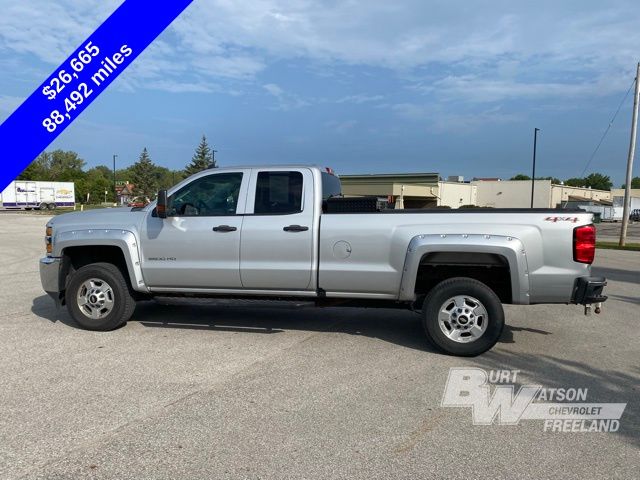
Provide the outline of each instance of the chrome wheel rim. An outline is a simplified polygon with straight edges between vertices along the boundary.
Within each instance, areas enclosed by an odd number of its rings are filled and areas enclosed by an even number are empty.
[[[96,278],[91,278],[82,283],[78,289],[77,298],[77,304],[80,311],[87,317],[93,319],[100,319],[106,317],[113,310],[114,304],[114,294],[110,285],[104,280]]]
[[[460,343],[470,343],[475,341],[482,337],[486,330],[488,325],[488,317],[487,310],[481,302],[475,298],[467,295],[457,295],[446,300],[439,309],[438,320],[439,327],[444,335],[451,340]]]

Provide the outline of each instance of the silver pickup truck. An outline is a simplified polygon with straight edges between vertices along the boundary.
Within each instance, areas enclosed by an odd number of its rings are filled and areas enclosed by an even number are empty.
[[[59,304],[66,305],[73,319],[84,329],[111,330],[123,325],[133,314],[136,301],[160,296],[253,298],[310,300],[319,305],[407,308],[420,312],[427,338],[443,351],[458,355],[477,355],[491,348],[498,341],[505,322],[502,304],[569,303],[600,307],[605,278],[591,276],[590,270],[595,251],[595,233],[591,214],[580,211],[542,209],[384,210],[364,199],[341,198],[339,178],[326,168],[299,166],[259,166],[211,169],[192,176],[170,189],[159,192],[157,201],[143,208],[117,208],[67,214],[52,218],[46,226],[46,256],[39,261],[43,289]]]

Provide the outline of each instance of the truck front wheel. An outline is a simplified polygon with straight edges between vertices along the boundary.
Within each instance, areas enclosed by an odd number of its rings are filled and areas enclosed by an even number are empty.
[[[432,289],[425,299],[423,307],[423,325],[428,338],[435,346],[447,353],[460,356],[474,356],[485,352],[493,347],[500,337],[504,326],[504,312],[499,298],[488,286],[474,279],[465,277],[455,277],[441,282]]]
[[[73,273],[66,290],[65,297],[67,307],[73,319],[83,328],[88,330],[103,331],[113,330],[127,322],[135,310],[135,301],[130,291],[128,284],[121,271],[115,265],[108,263],[94,263],[82,267]]]

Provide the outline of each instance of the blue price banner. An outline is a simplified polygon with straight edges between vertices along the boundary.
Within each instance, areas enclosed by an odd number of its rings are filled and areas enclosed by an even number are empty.
[[[193,0],[169,0],[161,2],[151,2],[147,0],[125,0],[120,7],[48,77],[0,127],[0,144],[3,148],[4,161],[0,175],[0,192],[13,180],[77,118],[88,105],[100,95],[127,66],[190,4]]]

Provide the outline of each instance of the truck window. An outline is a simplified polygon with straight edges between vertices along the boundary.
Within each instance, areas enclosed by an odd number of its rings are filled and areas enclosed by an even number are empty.
[[[242,172],[213,174],[196,179],[170,196],[168,214],[172,216],[222,216],[235,215],[243,176]]]
[[[341,196],[341,184],[339,179],[337,176],[330,174],[326,172],[321,172],[322,184],[322,197],[324,201],[332,197],[336,197]]]
[[[259,214],[288,214],[297,213],[302,211],[302,200],[303,178],[302,173],[294,171],[287,172],[271,171],[258,173],[255,201],[254,209],[254,213]]]

